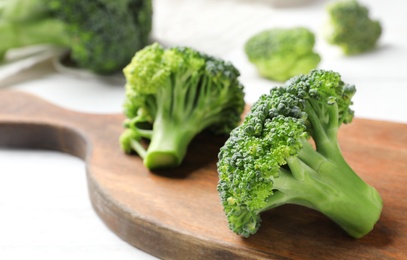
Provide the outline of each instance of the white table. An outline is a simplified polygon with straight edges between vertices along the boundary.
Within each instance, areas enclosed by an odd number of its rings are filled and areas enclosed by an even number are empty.
[[[321,37],[321,29],[325,19],[324,6],[327,1],[313,1],[301,7],[277,8],[266,0],[154,0],[154,39],[166,45],[187,45],[231,61],[239,68],[242,74],[241,79],[246,88],[246,101],[251,103],[277,83],[261,79],[243,53],[242,46],[247,38],[258,31],[273,27],[306,26],[317,34],[316,50],[323,56],[319,68],[335,70],[341,73],[345,82],[354,83],[357,89],[353,107],[358,117],[407,123],[407,14],[407,5],[405,1],[395,0],[390,4],[379,0],[363,1],[370,6],[372,16],[381,20],[384,30],[377,49],[369,53],[352,57],[345,57],[334,47],[327,44]],[[127,244],[106,228],[93,211],[87,193],[84,162],[69,155],[46,151],[11,150],[0,149],[0,160],[2,167],[0,174],[0,259],[32,259],[36,257],[43,259],[72,259],[76,256],[91,259],[153,259],[155,258]],[[57,71],[49,59],[0,83],[0,88],[20,90],[33,93],[47,100],[73,110],[96,113],[121,113],[124,89],[120,81],[108,81],[91,77],[78,77]]]

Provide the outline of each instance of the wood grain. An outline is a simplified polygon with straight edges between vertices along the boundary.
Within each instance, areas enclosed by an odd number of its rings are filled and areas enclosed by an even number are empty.
[[[169,259],[259,259],[263,258],[282,259],[407,259],[407,191],[407,125],[387,122],[357,119],[350,125],[344,126],[340,133],[340,141],[344,156],[352,167],[367,182],[377,188],[384,200],[384,208],[381,218],[371,233],[357,241],[349,237],[331,221],[319,213],[299,206],[285,205],[262,214],[262,227],[256,235],[244,239],[229,231],[216,189],[218,179],[216,169],[217,151],[226,139],[202,134],[195,139],[190,146],[188,155],[180,168],[169,171],[151,172],[144,167],[139,157],[122,154],[117,140],[122,130],[123,115],[99,115],[78,113],[59,108],[32,95],[10,91],[0,91],[0,146],[56,150],[76,155],[86,161],[89,194],[94,209],[107,226],[120,237],[136,247],[160,258]]]

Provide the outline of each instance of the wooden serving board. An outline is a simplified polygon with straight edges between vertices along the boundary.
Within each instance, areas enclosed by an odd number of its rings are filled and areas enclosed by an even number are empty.
[[[180,168],[168,171],[150,172],[143,165],[139,157],[126,155],[120,150],[118,139],[122,131],[123,115],[99,115],[78,113],[59,108],[32,95],[9,91],[0,91],[0,146],[56,150],[75,155],[86,160],[89,194],[95,211],[111,230],[130,244],[160,258],[169,259],[256,259],[264,258],[281,259],[407,259],[407,125],[394,123],[357,119],[350,125],[344,126],[340,132],[340,142],[345,158],[364,180],[378,189],[384,199],[384,208],[381,218],[371,233],[358,240],[351,238],[326,217],[315,211],[298,206],[288,205],[271,210],[262,215],[262,225],[258,233],[247,239],[242,238],[229,231],[216,189],[218,178],[216,170],[217,154],[225,139],[202,134],[192,142],[187,157]]]

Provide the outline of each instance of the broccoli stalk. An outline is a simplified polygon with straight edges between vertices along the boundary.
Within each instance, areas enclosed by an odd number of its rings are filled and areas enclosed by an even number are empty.
[[[309,74],[296,77],[287,82],[285,86],[272,88],[269,95],[263,95],[253,106],[242,125],[233,130],[230,137],[221,149],[219,156],[218,169],[220,177],[218,189],[230,227],[236,233],[246,237],[257,232],[260,225],[260,213],[285,204],[294,204],[304,206],[319,211],[334,221],[352,237],[359,238],[371,231],[378,220],[382,209],[382,201],[378,192],[362,180],[352,169],[345,160],[340,149],[337,138],[339,126],[343,123],[350,123],[353,118],[353,111],[348,107],[352,104],[351,99],[355,92],[354,86],[345,84],[337,73],[329,71],[313,70]],[[310,141],[310,137],[315,144],[315,149]]]
[[[36,21],[29,23],[25,25],[23,30],[20,29],[20,26],[13,23],[0,23],[0,35],[2,35],[2,40],[0,43],[0,60],[3,59],[6,53],[9,49],[18,48],[37,45],[45,43],[58,46],[68,46],[70,43],[70,38],[66,35],[65,31],[65,27],[63,23],[52,19],[45,19],[47,20]]]
[[[55,45],[70,50],[70,57],[79,67],[88,69],[98,73],[107,73],[116,71],[121,69],[129,62],[135,51],[139,50],[147,44],[148,39],[151,28],[152,12],[151,0],[124,0],[113,2],[106,0],[85,1],[71,0],[16,0],[3,3],[0,7],[0,34],[2,38],[0,45],[0,60],[4,58],[7,50],[41,44]]]
[[[127,129],[121,137],[121,144],[124,151],[128,152],[135,151],[143,158],[145,164],[149,169],[168,168],[178,166],[182,161],[187,151],[188,145],[197,134],[208,128],[216,133],[225,134],[238,125],[244,107],[243,88],[238,80],[239,72],[230,63],[202,54],[190,48],[176,47],[164,50],[159,44],[155,43],[136,53],[132,61],[124,70],[127,81],[126,88],[126,100],[124,105],[125,113],[128,118],[125,123]],[[141,144],[142,138],[151,140],[147,149]]]

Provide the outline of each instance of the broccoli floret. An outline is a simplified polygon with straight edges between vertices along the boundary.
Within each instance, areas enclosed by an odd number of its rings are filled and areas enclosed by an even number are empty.
[[[121,0],[117,1],[103,0],[82,1],[78,0],[15,0],[4,2],[0,7],[0,33],[1,37],[0,48],[0,60],[4,58],[6,52],[11,49],[41,44],[57,45],[70,50],[70,57],[78,67],[85,68],[98,73],[108,73],[120,70],[129,62],[136,51],[142,48],[147,44],[152,24],[152,5],[151,0]]]
[[[369,18],[369,12],[368,8],[360,4],[354,0],[340,0],[327,5],[327,10],[329,17],[325,30],[325,38],[330,44],[339,46],[347,56],[365,52],[374,48],[381,34],[382,30],[380,22]]]
[[[382,209],[382,201],[378,192],[362,180],[351,168],[345,160],[340,149],[337,136],[340,125],[351,122],[354,114],[350,107],[355,90],[353,85],[345,84],[338,73],[324,70],[312,70],[309,74],[297,76],[288,81],[283,86],[271,88],[270,94],[261,96],[254,104],[241,125],[234,129],[219,154],[218,168],[219,176],[218,190],[231,230],[245,237],[257,232],[260,225],[260,213],[285,204],[296,204],[319,211],[329,217],[353,237],[359,238],[371,231],[378,220]]]
[[[305,28],[293,28],[289,29],[281,28],[276,28],[261,32],[251,37],[244,46],[246,55],[251,63],[255,65],[260,75],[271,80],[282,82],[294,76],[307,73],[311,70],[316,68],[321,59],[319,55],[313,49],[315,42],[315,35],[309,30]]]
[[[188,145],[194,137],[206,128],[216,134],[227,134],[240,123],[240,116],[244,108],[244,96],[243,87],[238,78],[240,73],[233,65],[220,59],[203,54],[189,47],[173,47],[165,50],[159,43],[155,43],[137,52],[131,62],[124,70],[127,81],[126,88],[126,97],[124,105],[124,112],[127,117],[124,124],[126,128],[120,140],[124,152],[136,151],[149,169],[169,168],[178,166],[182,161],[186,153]],[[142,139],[150,139],[147,149],[142,143]]]

